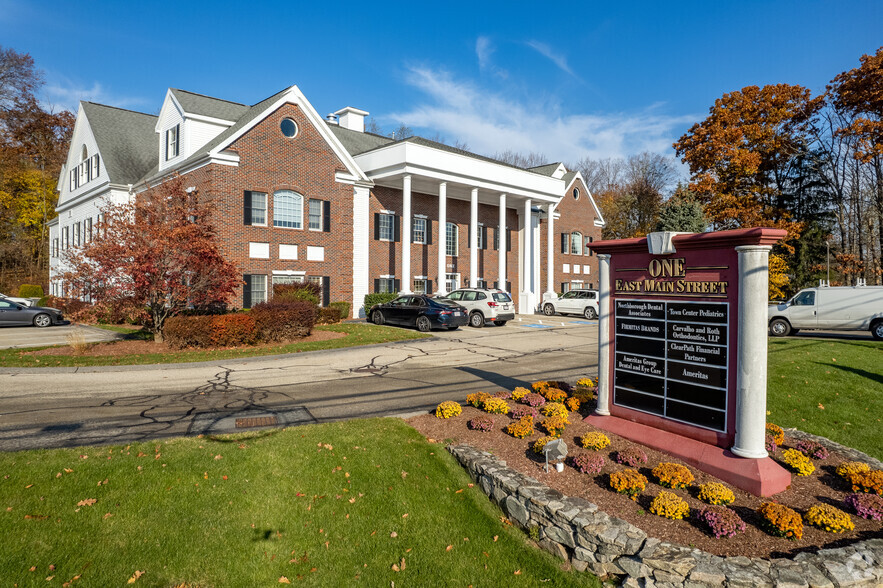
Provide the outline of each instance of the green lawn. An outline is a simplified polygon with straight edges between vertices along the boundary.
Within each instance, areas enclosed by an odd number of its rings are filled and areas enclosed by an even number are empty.
[[[378,326],[368,323],[343,323],[313,327],[315,331],[328,331],[346,333],[346,337],[331,340],[308,342],[296,342],[265,347],[248,347],[229,349],[185,350],[159,354],[147,354],[108,356],[36,356],[27,354],[37,348],[0,350],[0,367],[74,367],[108,365],[129,365],[195,362],[267,355],[272,355],[341,348],[405,340],[425,338],[431,336],[413,330],[384,326]],[[127,327],[118,327],[133,338],[142,339],[138,330]]]
[[[768,421],[784,427],[794,427],[807,432],[824,436],[845,445],[861,450],[878,459],[883,458],[883,342],[856,340],[830,340],[796,338],[769,339],[768,387]]]
[[[441,445],[427,443],[418,433],[397,419],[375,419],[299,427],[288,430],[213,438],[183,438],[124,446],[0,453],[0,536],[4,537],[0,560],[2,585],[35,586],[60,585],[78,576],[73,586],[123,586],[139,570],[138,586],[274,586],[283,576],[296,585],[321,586],[601,586],[593,575],[561,571],[561,562],[527,543],[524,533],[502,522],[500,513]]]

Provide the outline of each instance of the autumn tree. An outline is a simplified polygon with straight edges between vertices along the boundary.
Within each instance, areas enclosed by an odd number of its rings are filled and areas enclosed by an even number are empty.
[[[212,221],[213,205],[195,189],[185,188],[182,177],[175,177],[136,196],[132,202],[125,204],[108,204],[103,209],[103,220],[97,227],[97,238],[79,248],[68,250],[62,261],[68,270],[62,273],[61,280],[73,295],[111,306],[127,301],[147,308],[151,321],[149,327],[160,342],[166,319],[192,306],[199,307],[226,303],[241,281],[237,268],[222,257],[218,236]]]

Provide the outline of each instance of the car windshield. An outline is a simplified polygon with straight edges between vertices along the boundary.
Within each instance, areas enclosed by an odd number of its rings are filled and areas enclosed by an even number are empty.
[[[511,302],[511,298],[507,293],[501,292],[494,292],[493,297],[494,301],[499,302]]]
[[[448,307],[455,307],[459,306],[455,301],[444,298],[438,298],[440,299],[435,299],[432,301],[440,305]]]

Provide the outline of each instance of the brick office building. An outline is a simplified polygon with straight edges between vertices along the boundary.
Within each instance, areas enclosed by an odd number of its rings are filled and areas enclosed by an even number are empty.
[[[294,85],[250,107],[175,89],[168,90],[158,117],[81,101],[67,161],[59,180],[58,217],[50,223],[52,294],[61,295],[59,252],[88,242],[105,202],[122,202],[175,173],[217,203],[217,225],[225,256],[243,272],[243,287],[231,305],[247,308],[270,296],[273,284],[309,280],[322,285],[324,301],[352,301],[353,316],[364,316],[363,299],[369,291],[444,292],[466,285],[500,286],[511,292],[520,312],[532,312],[547,293],[578,286],[597,287],[597,262],[584,245],[599,237],[604,221],[580,174],[555,163],[526,170],[416,136],[400,140],[364,132],[365,111],[347,107],[323,119]]]

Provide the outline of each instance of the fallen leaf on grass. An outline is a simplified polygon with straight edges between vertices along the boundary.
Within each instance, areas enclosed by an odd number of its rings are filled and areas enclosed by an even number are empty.
[[[54,575],[46,577],[46,581],[48,582],[53,580],[54,579]]]
[[[136,570],[133,575],[129,578],[127,582],[128,584],[132,584],[138,580],[145,572],[137,570]]]
[[[819,402],[818,407],[820,410],[824,410],[825,408],[823,404],[820,403]]]
[[[219,454],[214,456],[214,460],[218,460],[222,459],[222,455]]]
[[[446,551],[448,551],[448,552],[452,550],[453,549],[453,545],[449,545],[446,547]]]
[[[493,538],[493,541],[497,543],[498,537],[496,534]]]
[[[402,518],[406,518],[410,515],[407,513],[406,513],[402,515]]]
[[[281,576],[278,581],[278,583],[289,584],[291,583],[289,579],[287,577],[283,576]]]
[[[56,478],[58,478],[62,477],[62,473],[60,472],[59,471],[56,475]]]
[[[97,482],[97,486],[105,485],[108,484],[109,480],[107,478],[102,481]]]
[[[73,473],[73,470],[69,468],[64,468],[64,472],[67,473]]]
[[[54,571],[56,568],[54,564],[50,564],[48,569],[51,571]]]
[[[391,538],[396,538],[398,536],[397,532],[393,531],[390,535]]]
[[[30,570],[28,571],[33,572],[36,570],[36,566],[32,566],[32,567],[28,569]]]
[[[521,575],[521,570],[519,569],[514,572],[514,575]]]
[[[77,503],[77,506],[89,506],[94,505],[97,501],[97,499],[91,498],[89,499],[84,499]]]
[[[105,520],[113,516],[115,516],[111,513],[106,513],[103,518]]]
[[[29,488],[33,487],[33,484],[28,484],[30,485],[25,486],[25,489],[29,489]]]
[[[392,564],[391,569],[396,572],[399,572],[400,570],[399,566],[396,564]]]

